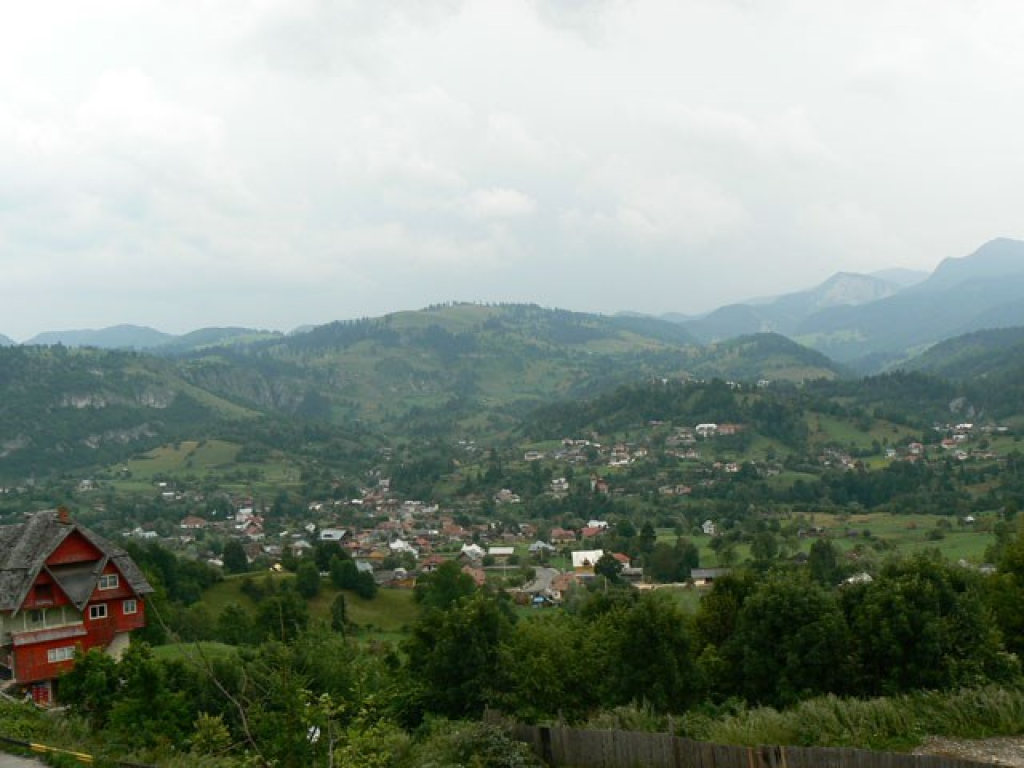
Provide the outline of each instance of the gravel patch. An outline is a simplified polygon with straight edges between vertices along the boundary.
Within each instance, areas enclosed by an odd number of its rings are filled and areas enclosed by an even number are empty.
[[[942,738],[930,738],[921,746],[915,750],[913,754],[945,755],[1000,766],[1010,766],[1016,768],[1024,768],[1024,737],[1000,737],[981,740],[958,740]]]

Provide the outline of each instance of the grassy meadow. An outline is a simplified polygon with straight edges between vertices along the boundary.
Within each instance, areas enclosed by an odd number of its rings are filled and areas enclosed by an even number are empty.
[[[300,472],[283,456],[271,456],[267,461],[258,463],[237,461],[242,447],[236,443],[220,440],[190,440],[161,446],[131,459],[112,470],[115,489],[122,493],[154,493],[157,480],[196,479],[216,482],[222,488],[229,491],[277,488],[299,485]]]

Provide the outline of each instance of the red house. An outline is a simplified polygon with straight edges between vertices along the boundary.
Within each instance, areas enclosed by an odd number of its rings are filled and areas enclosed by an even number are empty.
[[[73,664],[76,653],[99,647],[117,658],[129,644],[129,631],[145,626],[144,596],[154,591],[128,553],[71,520],[66,508],[35,513],[25,523],[0,527],[0,674],[4,688],[15,685],[29,690],[38,703],[50,703],[53,698],[53,680]]]

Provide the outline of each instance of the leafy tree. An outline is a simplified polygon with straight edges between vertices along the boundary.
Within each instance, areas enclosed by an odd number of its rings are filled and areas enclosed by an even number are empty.
[[[102,729],[106,724],[118,685],[117,678],[116,661],[100,649],[93,649],[77,657],[74,666],[60,678],[60,696],[63,702],[76,712],[85,716],[89,721],[94,729]]]
[[[581,720],[611,698],[610,682],[614,648],[610,636],[599,623],[586,621],[579,616],[563,612],[553,612],[525,621],[517,622],[503,642],[500,650],[501,662],[496,671],[498,678],[493,694],[497,705],[501,710],[529,722],[562,716],[571,721]]]
[[[778,554],[778,543],[774,534],[770,531],[761,531],[755,535],[750,546],[750,553],[755,562],[761,564],[765,564],[774,559]]]
[[[348,627],[347,606],[344,594],[338,593],[332,602],[331,611],[331,628],[338,632],[345,633]]]
[[[110,710],[108,729],[123,744],[133,749],[167,748],[183,743],[190,732],[195,713],[190,712],[187,694],[175,684],[176,678],[188,676],[180,662],[162,662],[154,659],[148,645],[135,645],[128,649],[117,666],[118,690]]]
[[[653,580],[666,583],[686,581],[690,576],[691,569],[699,565],[699,551],[688,538],[679,537],[673,547],[663,542],[656,543],[646,562],[648,572]]]
[[[644,595],[628,609],[615,617],[615,661],[611,669],[620,703],[645,701],[660,712],[682,712],[693,702],[698,691],[696,670],[692,653],[692,636],[691,623],[669,596],[649,593]]]
[[[448,560],[437,567],[434,571],[419,578],[414,589],[414,600],[423,607],[446,610],[462,598],[472,595],[476,590],[475,582],[469,574],[463,572],[457,561]]]
[[[310,599],[316,596],[320,593],[321,585],[321,576],[315,563],[308,559],[301,562],[296,572],[295,583],[296,590],[298,594],[305,598]]]
[[[355,561],[346,554],[342,557],[332,556],[329,563],[330,576],[332,584],[338,589],[355,589],[358,583],[359,571]]]
[[[848,684],[850,669],[849,633],[843,613],[834,594],[812,583],[781,574],[768,577],[743,603],[738,615],[735,634],[725,643],[723,649],[726,660],[734,660],[742,674],[739,692],[750,701],[776,705],[789,705],[809,696],[829,692],[841,693]]]
[[[966,569],[948,564],[937,551],[888,564],[873,582],[843,590],[843,602],[854,642],[859,678],[856,692],[865,695],[887,694],[922,688],[946,689],[983,680],[1005,680],[1014,677],[1019,671],[1015,660],[1004,653],[1000,635],[982,599],[978,578]]]
[[[839,578],[838,554],[834,544],[828,539],[818,538],[811,544],[807,564],[811,578],[816,582],[825,586],[834,586]]]
[[[610,553],[604,553],[597,561],[594,565],[594,571],[595,575],[604,577],[609,583],[616,584],[620,582],[620,575],[624,565]]]
[[[250,613],[237,603],[229,603],[222,611],[217,621],[217,636],[222,642],[233,645],[243,645],[251,643],[255,640],[255,628]]]
[[[230,573],[245,573],[248,569],[248,559],[241,543],[236,540],[232,539],[225,544],[222,559],[226,570]]]
[[[638,539],[638,551],[642,554],[648,554],[653,551],[657,540],[656,532],[654,526],[647,520],[641,528]]]
[[[263,600],[258,607],[256,619],[256,628],[263,636],[286,642],[295,638],[308,624],[309,617],[306,600],[286,584],[278,593]]]
[[[365,600],[372,600],[376,595],[378,587],[372,573],[368,572],[359,572],[357,578],[355,589],[356,595]]]
[[[332,558],[346,558],[350,556],[343,550],[338,542],[333,540],[319,540],[314,544],[313,551],[313,560],[319,573],[330,571]]]
[[[410,677],[418,688],[420,701],[427,711],[454,717],[463,717],[479,714],[488,700],[497,679],[501,645],[511,630],[513,619],[510,609],[496,598],[482,593],[477,593],[456,602],[447,610],[429,611],[414,627],[411,636],[405,645]]]

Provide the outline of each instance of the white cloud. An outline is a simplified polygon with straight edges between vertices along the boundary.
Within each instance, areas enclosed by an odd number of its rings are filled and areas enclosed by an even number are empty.
[[[536,202],[529,196],[515,189],[495,187],[475,190],[469,195],[466,205],[466,209],[471,216],[483,219],[513,219],[532,215],[536,210]]]
[[[518,299],[606,312],[626,308],[696,312],[743,296],[804,287],[830,272],[902,265],[927,268],[997,235],[1023,236],[1016,191],[1024,174],[1024,108],[1015,97],[1024,69],[1024,17],[1011,0],[919,0],[895,4],[800,0],[772,3],[654,0],[490,1],[163,0],[46,0],[11,6],[0,34],[0,332],[23,337],[45,328],[133,321],[181,331],[213,321],[299,326],[315,311],[317,321],[457,298]]]

